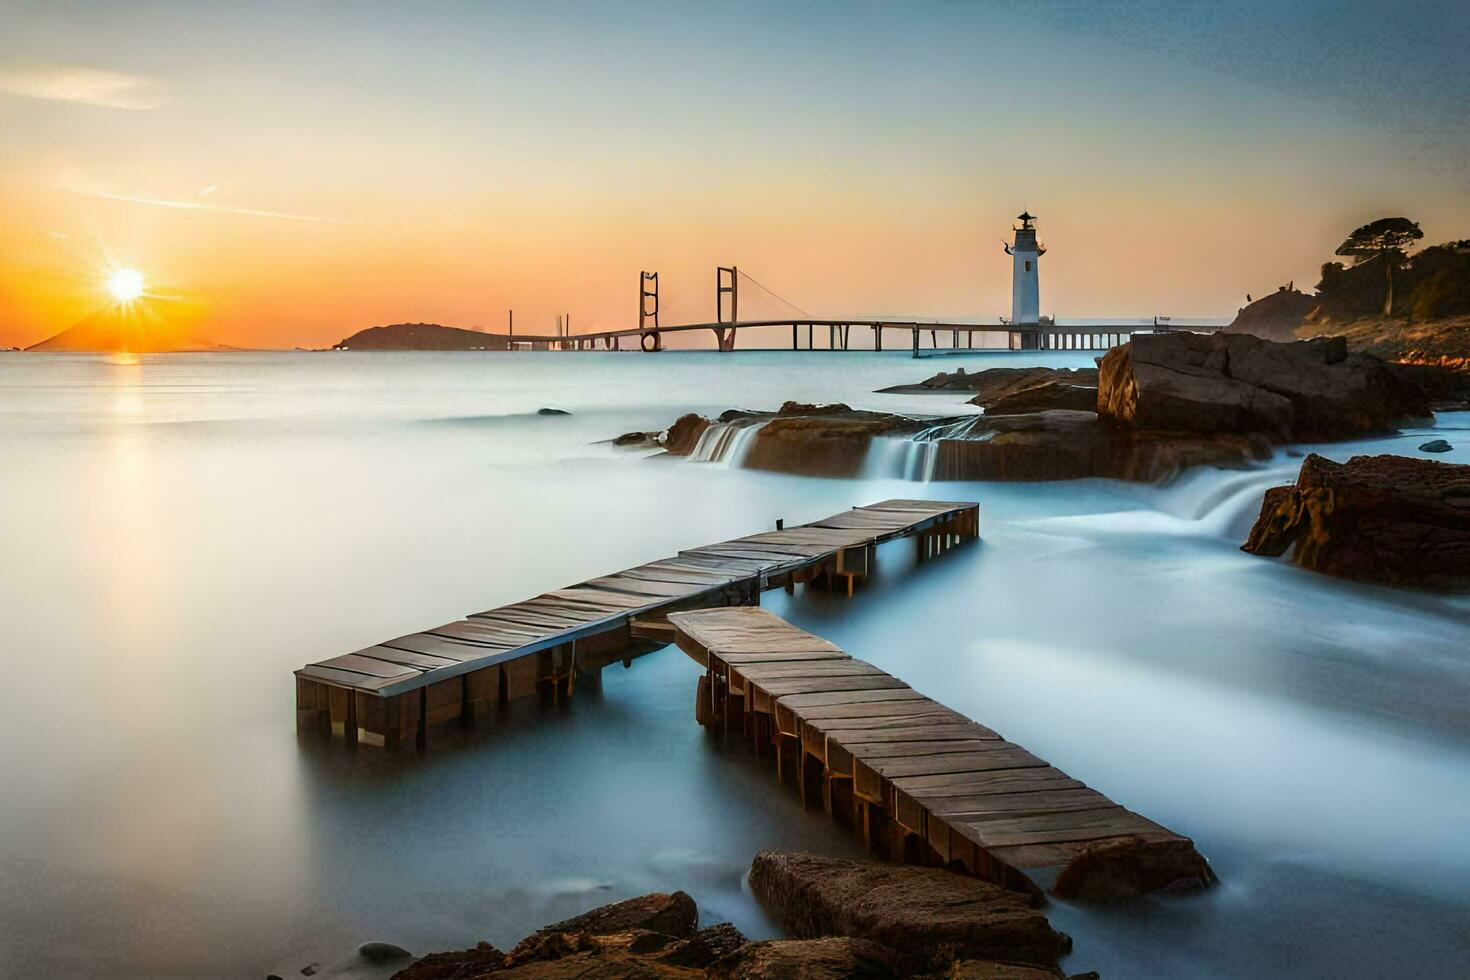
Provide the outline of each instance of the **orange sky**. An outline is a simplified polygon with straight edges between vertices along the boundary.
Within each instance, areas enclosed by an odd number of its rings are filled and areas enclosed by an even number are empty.
[[[1009,311],[1009,261],[999,243],[1022,208],[1041,215],[1043,312],[1063,316],[1229,316],[1245,300],[1291,278],[1306,287],[1347,230],[1379,215],[1404,213],[1422,222],[1428,242],[1470,235],[1462,134],[1406,129],[1322,96],[1312,76],[1273,86],[1201,63],[1199,54],[1036,21],[946,4],[903,18],[886,6],[812,7],[841,19],[756,6],[744,16],[670,9],[618,18],[582,7],[384,7],[347,25],[324,8],[269,4],[252,14],[221,4],[130,8],[80,3],[26,7],[0,45],[0,327],[0,344],[28,345],[66,328],[109,302],[101,285],[112,266],[142,269],[155,305],[184,331],[234,346],[326,346],[365,326],[409,320],[501,329],[512,306],[519,332],[551,332],[556,314],[571,313],[575,330],[634,325],[639,270],[660,271],[665,323],[712,318],[714,266],[734,263],[815,316],[911,315],[991,318]],[[747,289],[743,316],[787,316],[788,309]]]

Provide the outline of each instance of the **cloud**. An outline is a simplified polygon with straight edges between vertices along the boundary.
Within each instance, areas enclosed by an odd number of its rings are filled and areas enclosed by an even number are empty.
[[[56,66],[43,68],[0,70],[0,93],[32,98],[61,101],[126,110],[149,110],[157,106],[158,85],[145,77],[112,71],[72,66]]]
[[[308,222],[328,222],[336,219],[321,216],[307,215],[267,210],[202,203],[198,201],[187,201],[160,199],[98,191],[72,189],[72,193],[99,199],[186,210],[196,210],[230,214]]]

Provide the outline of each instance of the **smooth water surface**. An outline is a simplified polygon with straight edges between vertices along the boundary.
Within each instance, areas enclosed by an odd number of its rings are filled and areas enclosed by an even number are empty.
[[[863,480],[802,479],[617,450],[601,441],[628,430],[662,428],[681,412],[774,407],[787,398],[936,414],[970,411],[959,395],[887,396],[870,391],[962,365],[1087,364],[1091,354],[980,354],[916,362],[899,353],[241,354],[126,358],[0,354],[0,655],[7,684],[0,756],[0,962],[15,975],[201,973],[254,975],[327,957],[366,939],[392,940],[420,952],[489,940],[504,947],[548,920],[652,889],[691,891],[709,923],[728,918],[753,935],[775,934],[740,884],[753,853],[764,846],[856,855],[855,840],[819,813],[808,814],[742,751],[718,751],[691,718],[697,668],[674,649],[607,671],[601,694],[582,692],[563,710],[521,705],[509,719],[437,741],[427,758],[297,743],[291,670],[305,663],[693,546],[898,495],[982,501],[982,542],[916,568],[902,542],[881,550],[879,575],[854,601],[770,592],[766,604],[1024,745],[1132,808],[1196,839],[1223,879],[1212,893],[1093,910],[1053,903],[1052,921],[1077,939],[1067,967],[1112,976],[1407,976],[1457,972],[1470,947],[1470,600],[1340,583],[1237,551],[1266,487],[1290,480],[1298,461],[1287,453],[1253,472],[1196,471],[1165,489],[1096,481],[1036,485],[908,483],[873,465]],[[1317,449],[1341,460],[1357,452],[1415,452],[1427,429]],[[1458,462],[1470,462],[1470,419],[1450,414],[1438,420]]]

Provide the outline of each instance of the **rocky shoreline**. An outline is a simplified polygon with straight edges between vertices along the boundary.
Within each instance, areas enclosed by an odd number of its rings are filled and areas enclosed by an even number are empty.
[[[752,894],[793,939],[750,940],[728,922],[701,927],[695,899],[683,892],[650,894],[606,905],[539,929],[505,952],[484,941],[466,949],[431,953],[419,958],[387,943],[372,943],[336,964],[301,969],[302,976],[376,978],[399,980],[476,980],[480,978],[687,978],[824,980],[851,977],[988,978],[992,980],[1066,980],[1058,963],[1072,951],[1072,939],[1051,926],[1042,910],[1042,899],[948,870],[765,851],[755,856],[748,880]]]
[[[856,411],[845,404],[811,405],[789,402],[773,413],[731,410],[714,419],[686,414],[662,433],[630,433],[615,440],[616,444],[660,449],[676,457],[695,454],[710,430],[754,429],[745,442],[742,466],[803,475],[841,477],[859,474],[875,438],[907,439],[932,453],[931,479],[1040,481],[1101,477],[1158,483],[1200,464],[1242,469],[1269,457],[1274,447],[1295,442],[1338,440],[1394,431],[1400,425],[1430,418],[1434,410],[1470,407],[1470,375],[1438,367],[1391,364],[1369,354],[1351,352],[1341,337],[1278,343],[1239,333],[1139,335],[1100,358],[1098,369],[1002,368],[967,374],[963,370],[886,391],[974,392],[969,401],[984,413],[924,420],[890,413]]]

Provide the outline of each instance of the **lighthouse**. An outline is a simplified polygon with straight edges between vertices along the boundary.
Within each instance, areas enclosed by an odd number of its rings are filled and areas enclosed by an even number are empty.
[[[1005,251],[1013,257],[1013,282],[1011,323],[1016,324],[1035,324],[1040,322],[1038,269],[1039,259],[1046,251],[1045,246],[1038,246],[1034,222],[1037,217],[1025,211],[1017,217],[1023,224],[1018,228],[1014,228],[1014,243],[1005,245]]]

